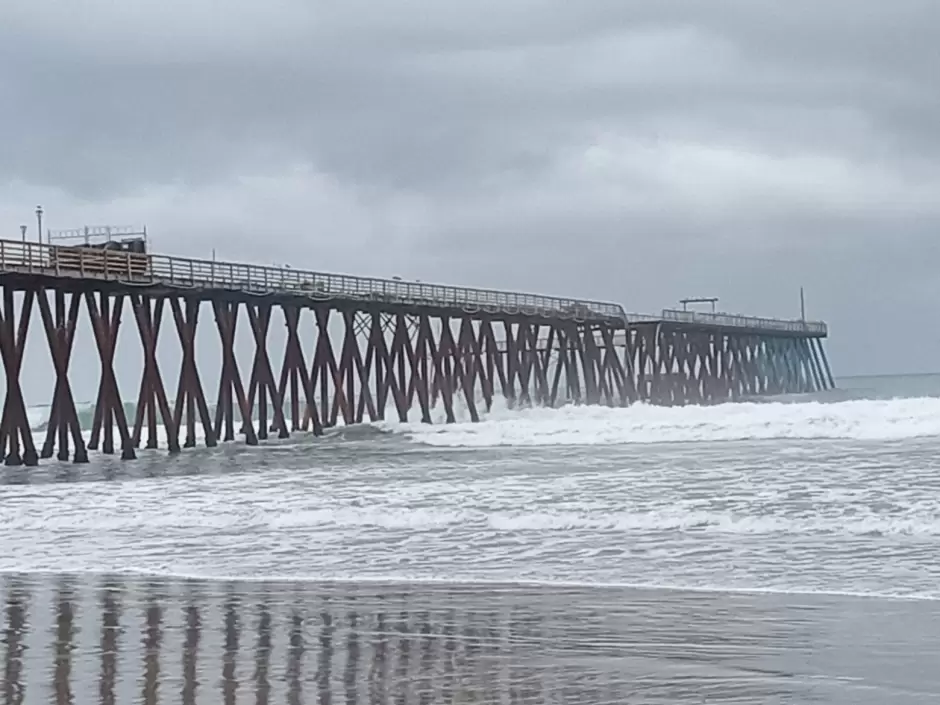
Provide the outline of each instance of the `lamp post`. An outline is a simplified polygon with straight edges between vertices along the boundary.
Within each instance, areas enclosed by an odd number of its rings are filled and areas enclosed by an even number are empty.
[[[43,210],[41,205],[38,205],[36,209],[37,224],[38,230],[37,235],[38,241],[41,245],[42,241],[42,222]]]
[[[27,225],[20,225],[21,235],[22,240],[25,244],[26,239]]]

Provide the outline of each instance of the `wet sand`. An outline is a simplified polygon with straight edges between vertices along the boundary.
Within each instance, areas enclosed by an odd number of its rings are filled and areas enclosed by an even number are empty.
[[[399,703],[836,703],[849,705],[940,702],[940,605],[935,602],[846,597],[551,586],[275,582],[174,580],[122,576],[10,575],[0,576],[0,592],[5,604],[2,621],[3,703]]]

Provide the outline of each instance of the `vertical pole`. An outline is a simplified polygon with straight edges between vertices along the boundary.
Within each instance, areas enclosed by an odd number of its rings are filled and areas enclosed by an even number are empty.
[[[102,424],[104,437],[102,451],[107,454],[114,454],[113,429],[114,425],[113,410],[114,402],[113,389],[106,383],[103,401]],[[100,292],[100,308],[103,325],[107,326],[108,341],[113,347],[114,339],[110,337],[117,333],[110,328],[111,315],[110,298],[106,292]]]
[[[505,389],[508,393],[504,393],[508,408],[514,408],[516,404],[516,398],[515,381],[517,376],[518,370],[517,348],[513,330],[513,323],[509,321],[504,321],[503,323],[505,338],[505,347],[504,358],[506,362],[506,385]]]
[[[405,395],[407,388],[405,343],[409,340],[410,333],[407,318],[401,314],[397,318],[396,330],[399,336],[398,340],[393,343],[393,348],[396,359],[396,369],[389,372],[393,377],[397,372],[397,384],[392,390],[395,400],[400,422],[407,422],[408,404]]]
[[[291,424],[291,431],[300,431],[300,412],[299,407],[300,399],[299,370],[305,365],[302,357],[295,358],[289,371]],[[291,308],[281,307],[288,326],[288,347],[290,351],[291,336],[297,336],[297,326],[299,322],[300,309],[296,307]],[[298,353],[299,343],[293,349],[294,355]],[[290,328],[292,320],[294,328]]]
[[[805,306],[804,289],[801,285],[800,290],[800,294],[801,316],[801,320],[804,324],[806,320],[805,310]]]
[[[22,402],[22,393],[19,384],[19,366],[17,358],[18,338],[16,334],[13,291],[9,286],[3,286],[3,330],[0,334],[5,338],[3,361],[6,373],[6,396],[3,409],[2,422],[2,434],[9,443],[9,452],[5,457],[4,463],[8,466],[18,466],[24,464],[19,448],[19,438],[22,420],[18,412]]]
[[[188,373],[186,397],[186,405],[187,429],[183,447],[196,447],[196,409],[195,372],[195,357],[190,358],[191,366],[187,369]],[[190,331],[194,339],[198,313],[199,303],[187,299],[186,304],[186,312],[187,320],[192,327]],[[207,431],[204,423],[204,432],[208,439],[210,435],[214,438],[218,438],[218,430]],[[189,345],[193,345],[192,339]],[[179,428],[177,423],[177,434]],[[189,353],[194,356],[194,352]]]
[[[257,395],[258,409],[258,425],[257,434],[260,441],[268,438],[267,406],[268,396],[267,379],[262,380],[260,356],[266,345],[266,338],[268,327],[266,318],[260,307],[248,303],[249,318],[256,340],[255,373],[258,377]],[[254,412],[253,405],[249,404],[249,414]]]
[[[384,330],[382,324],[381,313],[374,310],[371,314],[371,344],[376,351],[375,358],[375,375],[376,405],[377,415],[380,420],[385,420],[385,408],[387,397],[385,393],[385,372],[392,373],[384,368],[385,357],[378,352],[384,349]],[[412,377],[416,372],[412,370]]]
[[[157,401],[156,382],[153,377],[155,370],[155,357],[153,362],[149,365],[147,391],[145,399],[148,430],[147,449],[154,449],[158,448],[157,433]],[[141,312],[144,320],[138,320],[138,325],[144,327],[147,332],[142,343],[145,348],[145,359],[149,358],[150,353],[147,349],[152,342],[146,339],[149,335],[155,347],[159,328],[159,320],[152,305],[153,301],[150,296],[144,296],[141,301],[142,307]]]
[[[586,404],[591,405],[599,405],[601,401],[601,388],[597,366],[598,354],[594,331],[590,324],[585,323],[580,326],[583,349],[583,365],[586,393]]]
[[[332,427],[327,384],[327,351],[330,344],[328,329],[328,320],[332,309],[316,306],[314,311],[316,326],[316,342],[310,376],[311,380],[311,394],[314,390],[314,381],[319,381],[319,386],[321,423],[323,427]]]
[[[53,400],[56,402],[56,419],[50,419],[50,423],[56,422],[58,433],[58,451],[57,458],[61,461],[67,461],[69,456],[68,426],[66,406],[68,402],[64,386],[61,382],[56,385],[57,398]],[[55,335],[59,348],[62,352],[71,342],[67,340],[65,294],[63,290],[57,288],[54,295],[55,299]],[[41,295],[45,298],[45,292]],[[78,454],[78,447],[75,452]]]
[[[358,343],[355,325],[355,311],[344,311],[343,316],[345,328],[345,336],[343,350],[341,356],[340,378],[338,382],[341,386],[345,379],[345,397],[347,405],[343,412],[345,425],[349,425],[357,422],[355,411],[357,406],[356,389],[353,364],[354,356],[353,350],[357,349]]]

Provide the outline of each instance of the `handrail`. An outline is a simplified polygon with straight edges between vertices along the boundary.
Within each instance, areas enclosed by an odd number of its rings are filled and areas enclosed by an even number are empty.
[[[105,249],[44,244],[0,239],[0,272],[21,272],[124,281],[130,284],[155,284],[184,289],[201,288],[240,290],[252,295],[288,294],[323,300],[341,298],[391,303],[480,310],[580,320],[626,320],[626,314],[622,306],[613,303],[444,285],[307,271],[290,268],[175,257],[154,254],[148,255]]]
[[[662,320],[719,326],[826,335],[826,324],[818,321],[785,320],[735,315],[663,309],[661,316],[629,313],[618,304],[495,290],[316,272],[289,268],[128,252],[124,251],[0,239],[0,272],[117,281],[139,286],[156,285],[186,290],[201,288],[235,290],[252,295],[294,295],[322,301],[348,299],[405,305],[460,309],[475,312],[519,314],[584,321],[622,321],[626,324]]]
[[[812,335],[827,335],[827,325],[820,321],[807,321],[800,319],[777,319],[722,313],[710,313],[670,309],[662,309],[662,318],[666,320],[694,324],[781,331],[782,332],[805,333]]]

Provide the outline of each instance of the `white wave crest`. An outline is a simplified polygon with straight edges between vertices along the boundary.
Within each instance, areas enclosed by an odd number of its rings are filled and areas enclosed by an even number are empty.
[[[624,408],[589,406],[568,406],[557,409],[536,408],[511,411],[495,410],[479,423],[459,423],[447,425],[389,424],[388,428],[405,434],[413,440],[433,446],[468,447],[584,445],[607,445],[641,443],[791,439],[899,440],[922,437],[940,437],[940,398],[906,398],[886,400],[855,400],[832,403],[733,403],[710,406],[663,407],[637,404]]]
[[[883,536],[940,537],[940,514],[913,511],[890,515],[871,511],[798,517],[779,514],[763,515],[701,509],[659,509],[648,511],[598,513],[570,511],[524,511],[514,512],[483,510],[414,508],[385,505],[306,509],[278,512],[235,512],[203,506],[174,511],[165,505],[128,513],[114,508],[90,509],[67,517],[33,516],[22,506],[14,521],[0,521],[0,538],[6,528],[39,534],[60,534],[73,537],[84,532],[141,532],[168,535],[209,533],[244,529],[266,535],[286,531],[325,531],[432,532],[465,533],[481,536],[497,534],[547,534],[587,532],[593,534],[654,534],[662,532],[725,535],[778,535]]]

